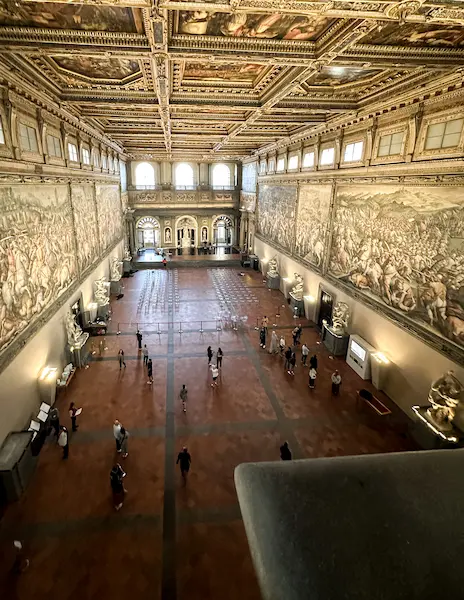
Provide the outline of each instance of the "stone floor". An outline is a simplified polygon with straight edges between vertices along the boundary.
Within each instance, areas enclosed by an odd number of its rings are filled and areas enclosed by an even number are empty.
[[[71,439],[69,461],[61,461],[61,450],[51,442],[43,448],[34,480],[22,500],[7,510],[0,529],[0,589],[5,600],[87,600],[100,599],[256,600],[260,598],[234,488],[233,467],[244,461],[279,460],[279,444],[288,439],[295,458],[398,451],[413,448],[406,435],[402,414],[384,398],[394,411],[389,417],[379,417],[356,407],[356,391],[365,385],[342,359],[332,359],[318,341],[318,332],[303,318],[303,339],[320,358],[316,390],[308,390],[307,370],[298,363],[294,378],[286,373],[281,359],[260,348],[255,324],[265,313],[290,342],[295,321],[280,292],[266,290],[260,274],[248,270],[244,277],[233,268],[142,271],[124,282],[124,298],[113,303],[110,331],[100,346],[95,338],[93,358],[88,369],[79,371],[66,395],[57,399],[64,424],[70,425],[66,410],[70,400],[83,407],[79,430]],[[127,498],[120,513],[112,508],[109,480],[110,468],[119,458],[127,472]],[[31,562],[29,569],[18,577],[7,575],[10,543],[13,538],[22,539]],[[224,360],[219,388],[212,390],[206,355],[207,345],[223,348]],[[115,451],[111,422],[117,417],[130,432],[129,455],[124,461]],[[140,327],[154,365],[154,385],[149,387],[134,333]],[[193,457],[188,484],[184,487],[174,460],[184,443]],[[344,378],[339,398],[330,395],[330,374],[337,367]],[[184,415],[178,395],[183,382],[189,389],[188,411]],[[127,368],[120,371],[116,356],[120,347],[125,351]],[[221,321],[229,326],[217,331]]]

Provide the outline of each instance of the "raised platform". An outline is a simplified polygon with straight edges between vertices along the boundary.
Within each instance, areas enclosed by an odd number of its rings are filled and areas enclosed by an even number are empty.
[[[225,247],[220,247],[216,249],[215,254],[198,254],[198,250],[194,250],[195,254],[190,254],[184,253],[167,257],[167,268],[200,267],[215,267],[219,266],[226,267],[240,267],[240,254],[235,252],[227,253]],[[133,264],[136,269],[150,269],[163,268],[163,257],[152,250],[146,250],[142,255],[133,258]]]

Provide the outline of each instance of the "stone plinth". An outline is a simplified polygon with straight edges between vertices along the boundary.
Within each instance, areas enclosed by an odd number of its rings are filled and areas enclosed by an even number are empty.
[[[290,305],[294,314],[295,314],[299,317],[304,316],[304,303],[303,299],[299,300],[295,299],[290,293],[289,299],[290,301]]]
[[[268,275],[266,276],[267,282],[267,287],[270,289],[280,289],[280,276],[273,277]]]

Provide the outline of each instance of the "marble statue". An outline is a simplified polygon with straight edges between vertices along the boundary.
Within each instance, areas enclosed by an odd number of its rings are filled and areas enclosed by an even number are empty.
[[[188,231],[185,227],[182,231],[182,233],[181,244],[182,248],[188,248],[191,246],[191,242],[190,238],[188,234]],[[187,230],[187,234],[186,232]]]
[[[111,281],[116,281],[116,282],[120,280],[122,276],[121,269],[122,265],[122,261],[117,257],[112,257],[110,260],[110,277]]]
[[[129,247],[126,246],[125,249],[125,251],[123,259],[125,261],[129,261],[129,263],[132,259],[132,255],[131,255]]]
[[[94,282],[94,292],[95,302],[100,306],[105,306],[109,304],[110,298],[109,287],[110,289],[110,282],[106,281],[104,276]]]
[[[432,383],[428,397],[431,407],[428,409],[427,414],[431,421],[442,431],[448,431],[452,429],[452,422],[456,413],[456,409],[464,404],[464,387],[455,376],[453,371],[449,371]]]
[[[294,299],[295,300],[299,301],[303,300],[303,289],[304,285],[303,278],[300,274],[296,273],[295,272],[294,277],[295,284],[290,292],[290,294]]]
[[[341,333],[345,333],[348,327],[350,318],[350,310],[348,305],[344,302],[337,302],[334,307],[332,317],[332,327],[334,331]]]
[[[270,277],[274,278],[279,276],[278,269],[278,263],[276,257],[274,257],[269,260],[267,273],[265,274],[269,277]]]
[[[68,344],[72,347],[79,349],[84,345],[88,338],[89,334],[83,332],[81,328],[76,321],[75,315],[69,310],[65,318],[65,323],[67,335]]]

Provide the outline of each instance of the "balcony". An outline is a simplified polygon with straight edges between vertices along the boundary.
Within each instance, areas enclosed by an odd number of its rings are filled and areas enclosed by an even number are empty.
[[[159,184],[155,185],[136,185],[128,186],[128,191],[198,191],[237,191],[240,189],[235,186],[217,186],[201,185],[187,186],[164,184]]]
[[[207,208],[224,209],[222,208],[234,209],[239,207],[239,192],[238,188],[229,188],[225,187],[215,188],[199,186],[195,187],[184,186],[175,188],[158,186],[129,187],[128,198],[130,208],[146,208],[151,207],[172,209],[195,208],[203,209]]]

